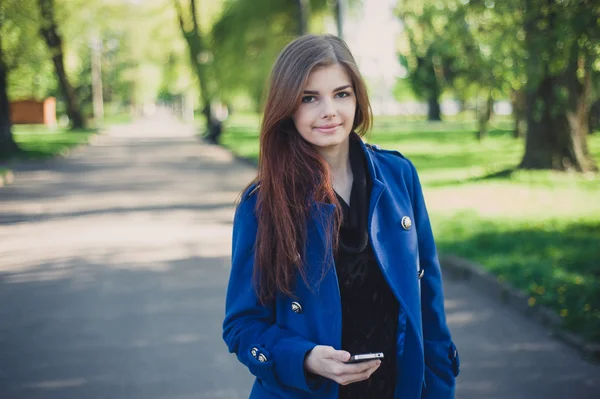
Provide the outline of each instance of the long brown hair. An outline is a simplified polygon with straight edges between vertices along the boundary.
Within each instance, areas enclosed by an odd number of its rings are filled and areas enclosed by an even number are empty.
[[[311,72],[318,68],[338,64],[345,68],[352,81],[357,103],[353,126],[353,130],[362,136],[369,130],[372,124],[372,113],[365,84],[349,49],[341,39],[331,35],[305,35],[294,40],[285,47],[277,58],[270,77],[268,93],[261,125],[259,162],[257,178],[249,185],[260,184],[257,194],[257,209],[258,227],[255,248],[254,280],[259,298],[262,303],[272,300],[277,292],[292,297],[293,285],[297,272],[307,282],[305,266],[303,260],[307,234],[307,221],[310,216],[310,206],[315,202],[323,202],[336,205],[335,216],[326,230],[325,250],[337,250],[337,238],[342,218],[340,207],[333,189],[329,165],[310,143],[303,139],[296,129],[291,116],[300,104],[304,87]]]

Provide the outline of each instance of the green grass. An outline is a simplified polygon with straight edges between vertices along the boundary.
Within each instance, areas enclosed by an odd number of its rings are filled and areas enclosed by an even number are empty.
[[[11,170],[6,166],[10,166],[10,162],[20,160],[41,160],[59,156],[67,155],[71,150],[80,145],[88,143],[92,136],[98,132],[98,129],[80,129],[72,130],[64,128],[51,128],[44,125],[14,125],[12,128],[14,138],[22,151],[7,158],[0,158],[0,160],[5,166],[0,166],[0,183],[6,183],[5,176],[9,176]],[[102,129],[105,129],[113,125],[132,123],[132,116],[126,112],[119,112],[117,113],[111,113],[105,117]]]
[[[133,120],[133,119],[130,113],[126,112],[122,112],[118,113],[105,115],[103,123],[105,128],[106,127],[113,125],[130,124]]]
[[[0,187],[2,187],[5,183],[5,179],[9,179],[7,178],[9,177],[11,172],[10,169],[4,167],[0,167]]]
[[[475,139],[475,122],[459,115],[448,122],[434,123],[390,117],[376,118],[373,133],[366,139],[388,149],[397,149],[414,162],[419,172],[440,253],[455,254],[476,261],[496,275],[529,294],[531,305],[542,304],[549,306],[563,317],[565,328],[577,332],[594,341],[600,340],[600,176],[557,173],[548,171],[513,171],[523,155],[524,143],[511,137],[511,119],[503,118],[492,123],[489,137],[481,143]],[[258,119],[251,115],[234,116],[228,122],[223,138],[223,144],[242,156],[256,159],[258,154]],[[588,144],[594,158],[600,165],[600,132],[590,136]]]
[[[92,136],[98,132],[98,129],[92,128],[71,130],[66,128],[53,128],[43,125],[14,125],[12,128],[14,138],[22,151],[11,158],[20,160],[45,159],[61,155],[65,155],[74,148],[82,144],[87,144]],[[102,129],[105,129],[113,125],[132,123],[132,116],[127,112],[110,112],[105,116]]]
[[[65,155],[73,148],[77,146],[88,142],[91,137],[96,133],[96,130],[90,129],[85,129],[71,130],[58,128],[54,129],[39,125],[18,125],[13,127],[13,135],[22,152],[17,155],[17,159],[45,159],[60,155]]]

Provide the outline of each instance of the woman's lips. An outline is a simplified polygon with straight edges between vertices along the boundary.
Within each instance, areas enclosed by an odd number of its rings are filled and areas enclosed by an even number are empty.
[[[341,124],[331,124],[333,125],[328,125],[320,127],[316,127],[317,130],[322,133],[329,134],[334,133],[340,125]]]

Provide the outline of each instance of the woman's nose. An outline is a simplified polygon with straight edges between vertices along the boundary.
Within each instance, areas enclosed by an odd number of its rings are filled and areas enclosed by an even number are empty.
[[[334,102],[332,99],[327,99],[322,102],[322,117],[328,119],[336,116],[336,110]]]

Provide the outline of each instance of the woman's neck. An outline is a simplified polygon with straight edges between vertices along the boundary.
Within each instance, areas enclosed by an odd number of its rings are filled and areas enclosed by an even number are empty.
[[[331,147],[319,149],[319,152],[330,166],[332,182],[334,190],[348,202],[353,180],[353,176],[350,162],[349,151],[349,138],[339,145]]]

